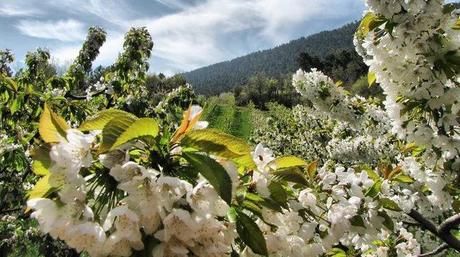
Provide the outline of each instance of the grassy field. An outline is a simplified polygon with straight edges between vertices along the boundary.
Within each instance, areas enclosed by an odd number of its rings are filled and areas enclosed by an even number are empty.
[[[215,102],[211,102],[205,107],[202,119],[209,122],[209,128],[214,128],[233,135],[243,139],[248,140],[250,136],[252,129],[252,125],[250,111],[248,108],[242,107],[238,107],[233,105],[225,104],[220,104]]]

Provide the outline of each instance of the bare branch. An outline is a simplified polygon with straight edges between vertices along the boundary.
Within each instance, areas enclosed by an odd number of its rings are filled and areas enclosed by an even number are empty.
[[[438,236],[438,231],[436,226],[434,223],[427,219],[420,213],[414,209],[412,209],[408,215],[418,222],[422,227],[423,228],[430,231],[431,232],[435,235]]]
[[[454,236],[450,233],[450,230],[460,225],[460,214],[455,215],[449,218],[438,227],[431,221],[425,218],[422,214],[417,211],[413,209],[407,214],[418,222],[424,229],[428,230],[441,239],[450,247],[456,249],[454,250],[460,251],[460,241]]]
[[[428,257],[436,255],[444,251],[445,250],[449,249],[451,247],[447,244],[445,243],[441,245],[432,251],[430,252],[418,255],[418,257]]]
[[[87,99],[87,95],[77,96],[79,95],[74,95],[69,92],[65,96],[75,100],[82,100]],[[103,94],[105,92],[106,88],[103,89],[92,94],[89,96],[93,97]]]
[[[0,214],[3,214],[1,215],[13,212],[21,211],[23,208],[21,207],[16,208],[3,210],[0,211]]]
[[[458,227],[460,224],[460,214],[457,214],[451,217],[450,217],[440,224],[438,229],[439,233],[450,233],[450,229],[451,230]]]

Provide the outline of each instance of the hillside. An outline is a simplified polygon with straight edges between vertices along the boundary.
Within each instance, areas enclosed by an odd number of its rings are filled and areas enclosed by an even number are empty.
[[[197,69],[183,74],[187,81],[192,84],[196,91],[201,94],[214,95],[229,90],[235,86],[246,83],[251,76],[257,73],[262,73],[269,76],[275,77],[292,72],[298,69],[297,59],[300,53],[305,52],[316,56],[323,57],[329,53],[336,51],[354,49],[353,42],[353,35],[359,23],[355,22],[334,30],[321,32],[310,36],[297,39],[271,49],[255,52],[232,60],[219,63]]]

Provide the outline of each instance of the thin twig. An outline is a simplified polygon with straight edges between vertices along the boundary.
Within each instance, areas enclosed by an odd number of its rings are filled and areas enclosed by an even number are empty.
[[[22,207],[20,207],[16,208],[3,210],[0,211],[0,214],[4,214],[14,212],[23,210],[22,209]]]

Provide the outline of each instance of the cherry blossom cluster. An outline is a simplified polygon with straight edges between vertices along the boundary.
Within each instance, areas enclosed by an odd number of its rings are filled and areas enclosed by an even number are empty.
[[[133,252],[145,249],[145,238],[151,236],[159,242],[153,250],[155,256],[188,256],[192,254],[196,256],[226,256],[231,250],[231,245],[235,237],[234,226],[220,218],[226,215],[229,207],[226,202],[220,199],[213,187],[204,178],[195,186],[179,178],[164,175],[161,171],[145,167],[129,159],[128,149],[115,151],[100,155],[98,160],[94,160],[91,150],[96,140],[96,133],[85,134],[75,129],[68,129],[66,133],[66,137],[52,147],[49,153],[52,163],[49,180],[52,185],[59,185],[60,188],[55,198],[36,198],[28,201],[28,206],[34,210],[32,216],[38,220],[42,231],[62,240],[79,251],[86,251],[92,256],[132,256]],[[109,170],[108,178],[112,180],[117,192],[117,204],[97,209],[98,196],[108,189],[108,185],[93,184],[89,183],[97,174],[82,175],[95,161]],[[237,171],[233,165],[225,165],[228,171],[237,183]],[[183,207],[188,205],[190,209]]]
[[[370,12],[366,17],[372,20],[373,26],[369,28],[369,33],[355,37],[356,48],[363,57],[371,72],[375,74],[377,81],[383,89],[386,96],[384,103],[386,111],[391,119],[393,131],[400,137],[410,142],[414,141],[419,145],[441,151],[444,158],[458,162],[460,144],[458,132],[459,124],[458,113],[460,109],[460,93],[457,76],[459,52],[459,43],[458,31],[453,28],[458,17],[448,6],[444,6],[442,0],[427,1],[421,0],[403,1],[369,0],[367,4]]]

